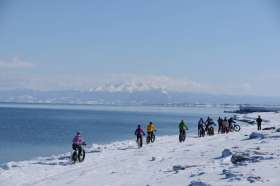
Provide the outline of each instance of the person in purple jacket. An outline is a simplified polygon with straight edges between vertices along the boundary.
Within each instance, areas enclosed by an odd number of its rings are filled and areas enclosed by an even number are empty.
[[[82,138],[80,132],[77,132],[75,136],[72,141],[73,142],[72,145],[73,150],[79,149],[78,150],[79,156],[81,153],[82,149],[81,145],[85,144],[85,142]]]
[[[145,134],[143,130],[139,124],[137,128],[135,131],[135,135],[137,136],[137,140],[136,140],[140,148],[141,146],[142,148],[143,140],[142,136],[145,136]],[[140,140],[140,143],[138,143],[138,140]]]

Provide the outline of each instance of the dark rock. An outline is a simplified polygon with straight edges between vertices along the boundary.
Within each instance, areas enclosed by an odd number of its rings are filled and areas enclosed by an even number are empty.
[[[193,181],[187,186],[212,186],[209,184],[205,183],[201,181]]]
[[[249,154],[247,153],[238,152],[238,153],[233,154],[231,158],[231,162],[234,164],[239,164],[244,162],[250,160]]]
[[[274,130],[276,128],[274,127],[267,127],[265,128],[261,129],[263,130]]]
[[[199,176],[206,174],[205,172],[200,172],[197,174],[191,174],[190,177],[194,177]]]
[[[223,179],[229,179],[230,181],[237,180],[241,180],[240,176],[241,177],[244,175],[242,174],[238,174],[238,172],[233,172],[229,170],[224,169],[222,173],[222,175],[225,175],[225,178]]]
[[[155,161],[156,159],[156,157],[152,157],[151,161]]]
[[[173,171],[185,170],[185,167],[180,165],[174,165],[172,169],[173,169]]]
[[[261,181],[261,177],[257,176],[249,176],[247,179],[247,181],[251,182],[249,183],[254,183],[258,181]]]

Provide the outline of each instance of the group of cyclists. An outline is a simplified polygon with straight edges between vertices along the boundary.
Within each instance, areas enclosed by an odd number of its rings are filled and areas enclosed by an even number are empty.
[[[238,131],[240,130],[240,126],[236,124],[234,123],[236,123],[232,117],[228,119],[226,116],[223,120],[220,116],[218,120],[217,119],[218,127],[218,133],[228,133],[234,131]],[[216,126],[216,125],[212,118],[208,117],[206,121],[204,122],[203,118],[200,118],[199,122],[198,123],[198,136],[200,137],[204,137],[206,134],[210,136],[213,135],[214,135],[214,126]]]
[[[147,144],[151,142],[153,143],[155,141],[155,137],[156,127],[154,123],[153,122],[149,122],[149,124],[147,126],[147,133],[146,142]],[[141,125],[138,125],[138,126],[134,133],[136,137],[136,141],[138,145],[138,146],[140,149],[143,145],[143,136],[145,136],[145,132],[144,131],[141,127]],[[186,130],[188,130],[188,126],[187,125],[184,121],[185,120],[181,120],[178,127],[179,127],[179,142],[181,142],[185,141],[186,135]]]
[[[220,116],[218,120],[217,119],[218,125],[218,133],[227,133],[235,131],[237,132],[240,131],[240,126],[236,124],[234,123],[236,123],[232,117],[228,119],[225,117],[223,120]]]
[[[204,122],[203,118],[200,118],[199,122],[198,120],[198,136],[200,137],[204,137],[205,135],[206,134],[210,136],[210,135],[214,135],[214,126],[216,125],[213,120],[212,118],[208,117],[206,121]]]
[[[82,145],[86,145],[84,140],[81,137],[80,131],[79,133],[78,131],[73,139],[73,142],[72,147],[74,151],[74,153],[72,153],[72,159],[74,162],[79,161],[83,161],[85,152],[84,151],[82,147]],[[214,126],[216,125],[213,119],[209,117],[208,117],[205,122],[202,117],[198,122],[198,135],[199,137],[203,137],[206,135],[214,135]],[[227,133],[233,130],[238,131],[240,130],[240,126],[234,124],[236,123],[233,118],[227,119],[226,116],[223,120],[220,116],[218,120],[217,119],[218,125],[218,133]],[[155,137],[156,127],[154,123],[150,121],[146,128],[147,135],[146,139],[146,143],[152,143],[155,141]],[[179,130],[179,141],[180,143],[185,141],[186,135],[186,131],[188,130],[188,126],[186,122],[183,120],[181,120],[178,126]],[[141,125],[138,125],[134,133],[136,137],[136,141],[140,149],[143,145],[143,136],[146,136],[146,134],[142,128],[141,129]]]
[[[80,132],[77,132],[72,141],[72,146],[73,152],[71,156],[71,159],[74,163],[78,161],[80,162],[84,160],[85,156],[85,152],[82,146],[87,144],[85,142],[82,138]],[[147,135],[146,142],[148,143],[152,142],[152,144],[155,140],[155,137],[156,127],[154,123],[152,122],[150,122],[147,126]],[[145,136],[146,135],[144,131],[141,127],[141,125],[138,125],[138,126],[134,133],[135,134],[137,138],[136,140],[139,148],[142,147],[143,143],[143,136]]]
[[[153,122],[149,122],[149,124],[147,126],[147,136],[146,141],[147,143],[154,142],[155,138],[156,127],[154,123]],[[143,143],[143,136],[145,136],[145,132],[144,131],[141,127],[141,125],[138,125],[138,126],[134,133],[137,138],[136,141],[139,147],[142,147]]]
[[[75,136],[72,141],[72,145],[73,151],[71,158],[73,162],[79,161],[83,161],[85,157],[85,152],[82,146],[86,144],[84,140],[82,138],[80,132],[77,132]],[[218,125],[218,133],[228,133],[234,131],[238,132],[240,130],[240,126],[236,124],[236,123],[233,117],[227,119],[225,116],[223,120],[220,116],[217,121]],[[214,135],[214,126],[217,126],[216,125],[213,119],[209,117],[208,116],[205,122],[202,117],[198,122],[198,135],[199,137],[203,137],[206,135]],[[147,145],[148,143],[152,143],[155,141],[155,137],[156,127],[154,123],[150,121],[146,128],[147,134],[146,141]],[[183,120],[181,120],[178,126],[179,130],[179,141],[180,143],[185,141],[186,135],[186,130],[188,130],[188,126],[186,122]],[[136,137],[136,141],[140,149],[143,145],[143,136],[145,136],[146,135],[144,131],[141,127],[141,125],[138,125],[134,133]],[[256,121],[258,129],[259,130],[261,130],[262,119],[259,115]]]

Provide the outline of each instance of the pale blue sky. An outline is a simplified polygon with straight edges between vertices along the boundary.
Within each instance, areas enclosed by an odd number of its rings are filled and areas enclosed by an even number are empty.
[[[190,91],[197,91],[228,94],[280,95],[278,84],[280,80],[279,68],[280,48],[280,7],[276,0],[238,0],[226,1],[222,0],[164,1],[135,1],[131,0],[123,1],[91,1],[51,0],[47,1],[29,0],[0,0],[0,88],[71,89],[89,89],[102,83],[118,79],[122,81],[133,79],[143,83],[150,83],[149,78],[154,83],[163,84],[164,80],[157,79],[169,79],[167,84],[176,84],[175,88],[167,85],[166,88]],[[184,81],[190,82],[184,85]],[[193,84],[199,86],[194,88]]]

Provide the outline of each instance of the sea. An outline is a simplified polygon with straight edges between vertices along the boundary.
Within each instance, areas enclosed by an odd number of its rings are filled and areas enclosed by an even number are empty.
[[[206,105],[182,107],[170,106],[116,106],[94,105],[68,105],[46,104],[12,104],[2,103],[0,106],[0,165],[10,161],[18,161],[34,159],[33,158],[60,154],[71,151],[72,139],[77,131],[80,131],[83,138],[88,144],[108,144],[113,142],[135,138],[134,131],[139,123],[145,129],[147,124],[151,121],[156,124],[157,128],[156,136],[170,135],[174,135],[178,134],[178,125],[181,120],[187,122],[189,129],[188,133],[193,134],[197,134],[197,122],[201,117],[206,119],[208,115],[216,121],[219,116],[224,117],[225,115],[224,110],[230,110],[236,107],[212,106]]]

